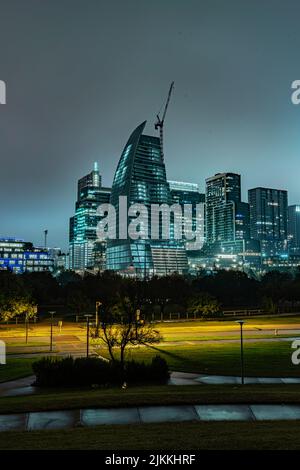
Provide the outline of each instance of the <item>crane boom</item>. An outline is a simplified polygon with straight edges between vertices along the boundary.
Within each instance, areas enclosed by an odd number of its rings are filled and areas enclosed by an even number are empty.
[[[170,87],[166,103],[162,119],[162,122],[164,122],[164,121],[168,107],[170,99],[174,86],[174,81],[173,81],[170,86]]]
[[[157,120],[155,124],[155,129],[158,129],[159,127],[160,134],[161,152],[162,156],[162,160],[164,160],[163,145],[163,130],[164,122],[167,110],[169,105],[170,99],[174,86],[174,81],[173,81],[170,86],[167,99],[162,117],[161,119],[158,112],[157,116]]]

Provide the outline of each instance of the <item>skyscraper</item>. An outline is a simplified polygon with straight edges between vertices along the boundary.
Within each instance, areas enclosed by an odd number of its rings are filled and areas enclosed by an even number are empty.
[[[119,201],[120,196],[127,196],[127,208],[136,203],[143,204],[151,214],[151,204],[165,204],[170,205],[172,201],[169,185],[166,178],[166,172],[163,160],[160,139],[156,137],[142,134],[146,124],[146,120],[137,127],[131,135],[121,155],[114,178],[110,202],[116,209],[116,231],[118,235],[120,230],[124,228],[119,226],[119,216],[120,212]],[[127,223],[125,229],[126,234],[124,238],[119,237],[108,240],[107,257],[107,268],[123,272],[131,269],[138,275],[154,274],[161,275],[177,271],[181,273],[187,271],[187,260],[183,242],[171,239],[171,232],[169,240],[151,238],[151,221],[150,216],[147,229],[149,235],[134,240],[127,235]]]
[[[233,173],[219,173],[214,176],[206,179],[206,210],[205,214],[206,226],[206,243],[213,244],[220,242],[230,242],[238,240],[249,239],[249,208],[248,204],[241,201],[241,190],[240,175]]]
[[[287,210],[288,198],[287,191],[283,190],[259,187],[248,190],[248,199],[250,206],[250,231],[251,239],[260,240],[262,256],[265,257],[281,256],[287,254]]]
[[[292,205],[288,207],[288,246],[290,255],[300,255],[300,205]]]
[[[100,217],[97,213],[98,205],[109,202],[110,194],[111,190],[102,186],[97,162],[95,163],[93,171],[79,180],[78,184],[77,199],[75,209],[75,215],[70,218],[69,243],[70,261],[70,269],[82,271],[86,269],[93,269],[97,263],[95,262],[96,256],[99,252],[96,249],[95,244],[97,237],[96,230]]]
[[[204,242],[204,212],[205,194],[200,193],[198,184],[178,181],[169,181],[170,189],[171,193],[172,203],[179,204],[181,205],[183,213],[184,215],[184,205],[192,205],[192,230],[189,239],[190,239],[197,229],[200,245],[196,248],[197,250],[201,249]],[[186,241],[185,245],[187,251],[194,250],[195,244],[192,242]],[[201,217],[198,217],[199,220],[197,220],[197,206],[202,210],[198,212],[198,215],[201,211]]]

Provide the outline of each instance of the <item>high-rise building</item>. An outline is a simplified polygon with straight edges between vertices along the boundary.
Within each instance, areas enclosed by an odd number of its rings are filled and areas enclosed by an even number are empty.
[[[187,238],[185,244],[187,252],[201,249],[204,242],[204,211],[205,195],[204,193],[200,193],[198,184],[185,182],[173,181],[169,180],[169,184],[171,193],[172,203],[179,204],[182,208],[183,217],[185,212],[185,207],[191,206],[192,210],[192,224],[190,232],[187,229],[187,234],[183,233],[183,239]],[[197,244],[193,241],[189,242],[188,240],[192,240],[195,233],[199,241]]]
[[[250,205],[250,234],[252,239],[260,241],[262,256],[265,258],[283,256],[287,256],[287,219],[288,195],[286,190],[275,189],[258,187],[248,190],[248,201]]]
[[[241,179],[239,174],[231,173],[219,173],[214,176],[206,179],[205,214],[206,242],[202,251],[202,257],[205,264],[227,269],[231,265],[235,270],[238,266],[241,269],[251,268],[260,266],[260,249],[259,242],[250,239],[250,217],[249,204],[241,201]]]
[[[288,207],[288,246],[290,255],[300,255],[300,205],[292,205]]]
[[[97,225],[101,218],[97,213],[98,206],[102,203],[109,203],[111,188],[102,187],[101,180],[97,163],[95,163],[93,171],[78,181],[78,191],[75,209],[75,215],[70,218],[69,243],[69,259],[70,269],[74,270],[83,271],[87,269],[93,269],[98,265],[95,261],[95,243],[97,239],[97,235],[96,231]]]
[[[219,173],[214,176],[206,180],[205,212],[206,230],[206,241],[209,245],[221,242],[232,242],[238,240],[244,240],[249,239],[250,235],[249,230],[249,208],[248,204],[241,201],[241,192],[240,175],[233,173]]]
[[[121,272],[132,272],[139,276],[156,274],[161,275],[177,272],[182,273],[188,270],[186,253],[183,242],[179,240],[172,239],[172,227],[168,239],[160,237],[151,237],[152,228],[150,215],[147,224],[144,228],[144,236],[133,240],[127,233],[128,225],[121,227],[119,223],[120,208],[119,201],[120,196],[127,196],[127,209],[133,204],[143,204],[147,209],[149,216],[151,212],[151,205],[172,204],[170,189],[166,177],[165,165],[163,159],[160,138],[142,134],[146,124],[146,120],[137,127],[131,135],[121,155],[116,171],[113,182],[110,202],[116,209],[116,239],[108,239],[107,258],[107,268]],[[124,237],[119,236],[121,230],[126,232]],[[159,236],[162,231],[159,227]],[[146,230],[149,236],[145,235]],[[133,219],[129,217],[129,222]]]
[[[26,271],[30,272],[51,271],[53,270],[54,263],[53,259],[46,248],[42,248],[34,247],[31,242],[25,242],[24,240],[10,237],[8,238],[0,238],[0,269],[8,269],[16,273],[22,273]]]

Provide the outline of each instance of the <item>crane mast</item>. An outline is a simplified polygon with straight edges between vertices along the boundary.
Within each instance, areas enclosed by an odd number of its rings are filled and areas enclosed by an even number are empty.
[[[158,112],[157,116],[157,120],[155,124],[155,128],[156,130],[159,129],[160,137],[161,150],[162,160],[164,161],[163,141],[163,132],[164,122],[167,110],[169,105],[170,99],[174,86],[174,81],[173,81],[170,86],[167,99],[162,117],[161,119]]]

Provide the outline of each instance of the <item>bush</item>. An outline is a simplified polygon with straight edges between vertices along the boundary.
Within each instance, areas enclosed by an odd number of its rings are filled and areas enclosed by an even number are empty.
[[[120,385],[125,381],[130,384],[155,383],[166,383],[169,377],[168,365],[166,361],[157,355],[149,365],[142,362],[129,361],[125,363],[124,370],[119,362],[105,362],[98,358],[81,358],[73,359],[72,357],[62,358],[64,359],[47,357],[33,363],[33,370],[36,377],[36,385],[42,387],[74,387],[98,385],[100,386],[109,385]]]

